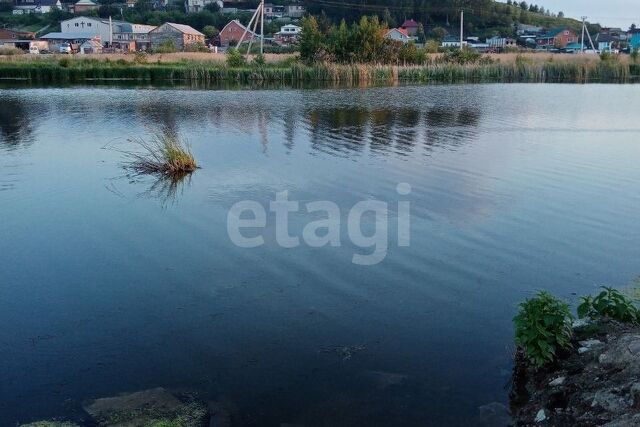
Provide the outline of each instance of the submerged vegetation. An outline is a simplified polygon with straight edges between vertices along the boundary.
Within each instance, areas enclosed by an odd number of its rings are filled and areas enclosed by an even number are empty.
[[[191,173],[197,169],[197,164],[188,144],[182,141],[177,134],[170,132],[154,133],[150,141],[141,138],[130,140],[141,148],[141,151],[132,152],[128,150],[125,154],[131,159],[127,166],[137,172],[145,174],[158,174],[169,177],[179,177],[187,175]]]

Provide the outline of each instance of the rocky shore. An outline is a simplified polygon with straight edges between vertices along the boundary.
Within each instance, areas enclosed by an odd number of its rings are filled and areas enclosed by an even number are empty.
[[[572,350],[563,353],[551,367],[535,370],[527,364],[522,354],[517,353],[513,388],[511,396],[513,420],[514,426],[584,426],[632,427],[640,425],[640,327],[608,320],[590,323],[579,321],[574,323],[574,334]]]

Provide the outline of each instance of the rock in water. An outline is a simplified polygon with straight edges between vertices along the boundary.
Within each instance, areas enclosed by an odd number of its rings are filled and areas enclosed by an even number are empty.
[[[504,404],[498,402],[494,402],[478,407],[480,426],[485,427],[506,427],[511,425],[511,417],[507,408]]]
[[[535,420],[534,420],[536,423],[540,423],[546,420],[546,414],[544,409],[540,409],[536,415]]]
[[[108,427],[135,427],[151,425],[171,425],[179,419],[182,426],[201,426],[208,416],[208,411],[204,406],[196,402],[185,403],[163,388],[157,388],[113,397],[97,399],[84,407],[85,411],[93,418],[98,425]]]

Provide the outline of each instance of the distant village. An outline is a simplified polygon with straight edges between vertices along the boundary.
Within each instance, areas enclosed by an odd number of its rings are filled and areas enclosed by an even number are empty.
[[[63,3],[59,0],[13,0],[13,14],[47,13],[57,8],[78,16],[61,21],[60,28],[38,35],[34,32],[24,31],[8,28],[0,28],[0,47],[18,48],[33,54],[44,53],[81,54],[151,52],[161,51],[169,45],[173,51],[201,51],[222,52],[240,43],[258,39],[260,35],[246,27],[237,19],[232,19],[215,35],[208,36],[188,25],[170,22],[157,26],[127,22],[123,20],[94,16],[100,5],[90,0],[80,0],[75,3]],[[573,53],[579,52],[596,53],[607,52],[616,53],[640,49],[640,29],[603,28],[596,34],[577,34],[569,27],[545,28],[517,23],[516,36],[495,36],[483,39],[472,35],[465,35],[461,41],[460,34],[450,34],[444,31],[438,39],[425,40],[423,24],[408,18],[401,26],[386,30],[385,38],[404,43],[415,43],[420,46],[428,42],[443,50],[460,48],[461,44],[482,53],[498,53],[521,50]],[[264,41],[267,46],[296,48],[302,34],[302,27],[298,24],[307,11],[301,2],[288,5],[266,4],[264,9],[265,21],[282,23],[277,32],[265,35]],[[206,0],[184,0],[184,13],[198,13],[214,3],[222,14],[232,17],[242,12],[255,12],[238,8],[238,1]],[[118,8],[134,8],[138,0],[125,0]],[[152,7],[160,9],[167,6],[168,0],[156,0]]]

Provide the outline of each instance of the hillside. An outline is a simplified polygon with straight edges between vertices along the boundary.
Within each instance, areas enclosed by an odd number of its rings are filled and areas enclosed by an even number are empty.
[[[514,27],[516,23],[527,24],[550,28],[554,27],[567,26],[576,31],[581,30],[581,22],[574,19],[564,18],[561,11],[549,11],[542,5],[532,5],[517,3],[503,3],[492,0],[305,0],[308,12],[326,18],[334,23],[344,19],[348,22],[354,21],[364,14],[378,16],[392,27],[402,24],[405,19],[412,18],[423,24],[427,35],[437,26],[455,34],[458,30],[460,22],[460,10],[465,10],[465,32],[470,35],[482,36],[501,35],[513,35],[515,31]],[[599,31],[599,26],[593,25],[592,31]]]

